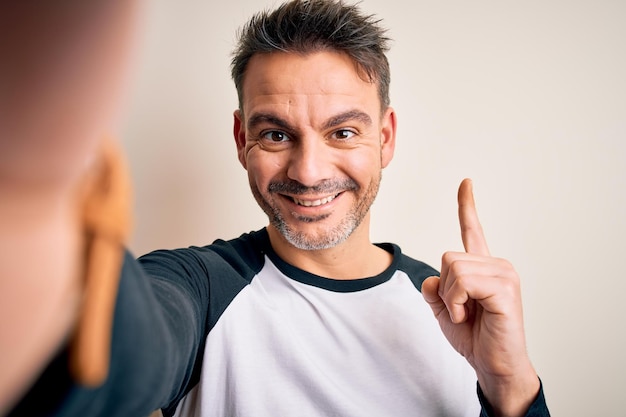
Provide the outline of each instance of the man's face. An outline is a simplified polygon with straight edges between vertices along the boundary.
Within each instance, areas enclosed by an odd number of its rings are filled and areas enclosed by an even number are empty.
[[[234,131],[240,161],[247,170],[251,189],[259,205],[269,217],[271,227],[278,231],[290,245],[303,250],[317,250],[330,248],[346,240],[356,230],[369,227],[368,213],[378,191],[382,170],[392,158],[395,141],[395,115],[390,107],[382,112],[376,84],[367,82],[360,77],[354,64],[346,55],[326,51],[303,55],[288,53],[257,54],[249,61],[243,85],[243,114],[236,110]]]

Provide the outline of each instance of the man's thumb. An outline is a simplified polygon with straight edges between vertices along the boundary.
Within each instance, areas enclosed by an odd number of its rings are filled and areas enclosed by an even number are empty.
[[[425,300],[431,307],[433,311],[437,317],[441,310],[446,308],[445,304],[439,295],[438,291],[440,282],[440,278],[436,276],[432,276],[425,279],[422,284],[421,291],[423,296]]]

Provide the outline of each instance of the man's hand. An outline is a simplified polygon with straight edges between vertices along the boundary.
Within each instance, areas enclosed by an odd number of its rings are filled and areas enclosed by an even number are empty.
[[[84,219],[85,182],[99,164],[99,151],[103,139],[118,122],[129,68],[139,3],[135,1],[114,2],[103,0],[91,0],[87,2],[0,2],[0,138],[0,416],[6,415],[32,386],[48,363],[74,333],[79,316],[85,318],[84,304],[93,310],[94,303],[85,301],[85,278],[86,230],[85,223],[94,224],[93,217],[112,223],[119,217],[96,216]],[[97,204],[90,204],[96,208],[92,212],[101,212],[105,209]],[[89,244],[90,252],[99,251],[97,246]],[[97,287],[90,292],[95,293],[101,288]],[[101,188],[108,189],[106,182]]]
[[[454,348],[465,357],[476,371],[481,388],[497,415],[510,416],[523,415],[539,392],[539,381],[527,354],[525,338],[519,277],[513,267],[507,260],[491,257],[476,211],[471,180],[465,179],[460,186],[458,194],[459,216],[461,235],[465,252],[446,252],[442,258],[441,277],[429,277],[423,284],[422,293],[434,312],[445,335]]]

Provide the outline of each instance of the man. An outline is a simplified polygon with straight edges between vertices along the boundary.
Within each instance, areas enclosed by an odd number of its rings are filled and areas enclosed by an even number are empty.
[[[389,100],[389,73],[385,32],[371,17],[362,15],[356,7],[325,0],[293,0],[271,12],[256,14],[243,29],[231,66],[240,104],[234,115],[234,134],[240,162],[247,171],[252,193],[270,220],[266,228],[227,241],[219,240],[206,247],[156,251],[134,261],[127,253],[120,276],[114,314],[109,368],[105,380],[98,383],[99,372],[74,371],[88,383],[76,385],[65,370],[81,349],[62,347],[30,391],[19,402],[11,415],[21,415],[56,384],[55,400],[30,415],[138,415],[161,407],[166,415],[343,416],[440,415],[461,416],[492,415],[513,416],[548,415],[539,380],[525,349],[519,280],[510,263],[490,256],[474,208],[470,181],[463,181],[459,190],[459,217],[465,253],[444,253],[440,275],[430,267],[403,254],[395,244],[372,244],[369,237],[370,207],[377,194],[382,171],[391,161],[395,146],[396,116]],[[117,159],[109,150],[102,159],[109,184],[116,185]],[[91,240],[89,248],[95,258],[102,253]],[[101,230],[111,230],[115,225],[104,224]]]

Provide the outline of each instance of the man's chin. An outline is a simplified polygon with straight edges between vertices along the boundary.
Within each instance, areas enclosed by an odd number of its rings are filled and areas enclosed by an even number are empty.
[[[302,238],[299,236],[285,236],[286,240],[293,246],[298,249],[306,251],[318,251],[330,249],[334,247],[340,243],[339,241],[324,240],[318,239],[312,239]]]
[[[276,228],[286,241],[297,249],[309,251],[323,250],[332,248],[345,241],[350,234],[350,232],[343,230],[317,231],[309,231],[290,228],[284,225],[280,225]]]
[[[292,215],[295,219],[296,221],[301,222],[307,224],[309,224],[321,222],[327,219],[330,215],[331,214],[326,214],[315,216],[308,216],[298,215],[294,213],[292,213]]]

